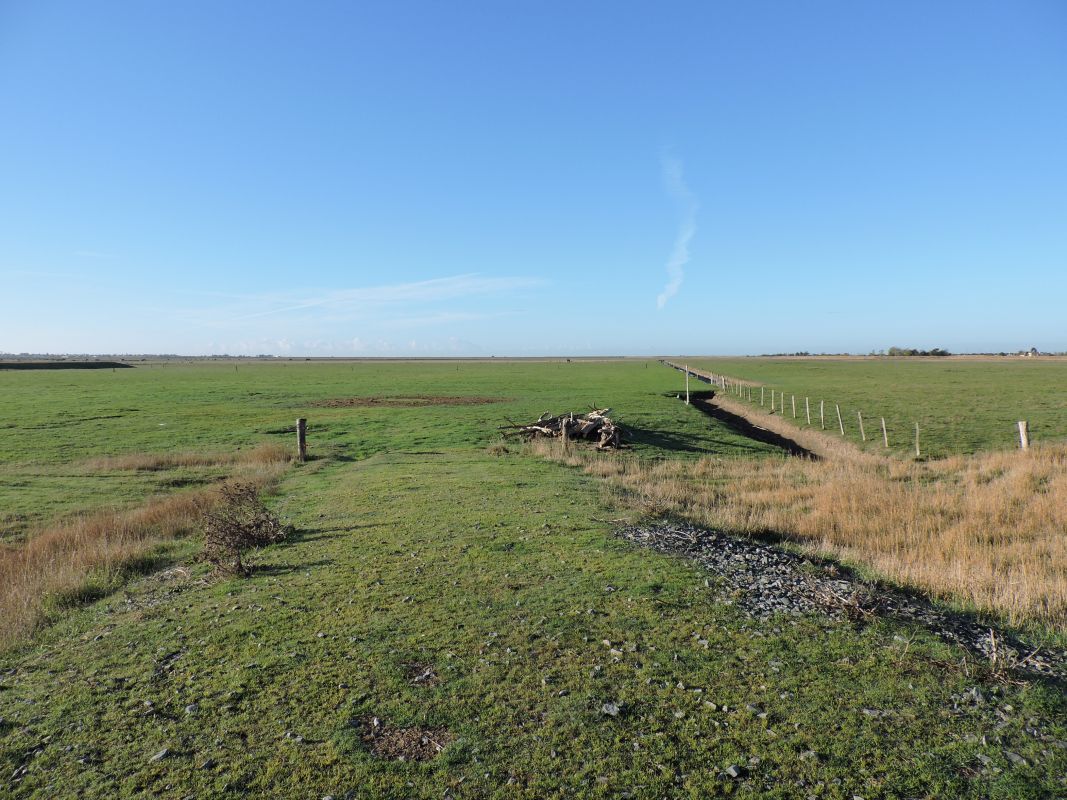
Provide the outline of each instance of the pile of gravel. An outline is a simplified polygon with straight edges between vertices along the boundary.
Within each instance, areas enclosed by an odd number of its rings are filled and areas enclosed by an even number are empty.
[[[879,616],[921,624],[944,640],[962,646],[975,655],[993,662],[997,667],[1062,679],[1067,678],[1067,652],[1032,646],[1013,634],[979,622],[975,617],[938,607],[921,597],[865,581],[841,566],[808,558],[752,539],[733,536],[685,523],[665,522],[621,528],[615,532],[625,539],[661,552],[689,557],[724,582],[727,597],[754,618],[765,619],[777,614],[817,614],[840,620],[865,621]]]

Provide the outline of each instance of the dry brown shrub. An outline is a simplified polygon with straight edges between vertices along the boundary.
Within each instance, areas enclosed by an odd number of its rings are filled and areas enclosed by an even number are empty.
[[[204,558],[222,573],[232,575],[248,575],[251,569],[242,561],[242,554],[248,549],[278,542],[286,537],[287,531],[276,515],[264,506],[260,499],[258,487],[251,483],[234,482],[222,487],[217,497],[205,500],[202,509],[204,537]]]
[[[684,516],[707,526],[742,534],[778,533],[802,545],[807,551],[871,566],[886,577],[943,598],[953,598],[978,608],[998,612],[1013,622],[1034,621],[1062,630],[1067,628],[1067,444],[1048,445],[1021,451],[994,453],[924,463],[892,460],[841,450],[838,457],[815,461],[804,459],[707,459],[643,462],[632,457],[595,455],[577,451],[564,455],[557,448],[534,443],[535,450],[604,478],[639,507]]]

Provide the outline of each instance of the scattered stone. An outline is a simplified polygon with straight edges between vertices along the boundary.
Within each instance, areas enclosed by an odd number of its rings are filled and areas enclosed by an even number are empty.
[[[1028,767],[1029,763],[1027,760],[1017,753],[1011,751],[1005,750],[1004,755],[1014,766],[1023,767]]]
[[[758,541],[705,529],[688,523],[662,522],[616,529],[616,533],[623,538],[658,551],[688,557],[721,579],[713,585],[720,588],[723,604],[735,604],[752,617],[764,621],[778,614],[817,614],[836,620],[865,622],[876,617],[888,617],[921,624],[943,640],[961,646],[983,660],[991,660],[995,652],[998,661],[1020,672],[1067,679],[1067,650],[1033,646],[1006,631],[996,631],[968,615],[941,608],[916,595],[870,584],[844,569],[831,564],[814,570],[812,560]],[[970,702],[977,704],[984,702],[980,691],[975,686]]]
[[[621,709],[619,704],[612,702],[602,704],[601,712],[607,716],[616,717],[620,714]]]
[[[744,768],[737,765],[730,764],[724,771],[725,775],[733,779],[739,779],[743,774]]]
[[[170,752],[168,748],[163,748],[149,759],[150,763],[160,761],[168,756]]]
[[[198,703],[192,703],[184,707],[185,714],[189,715],[193,715],[198,712],[200,707]]]

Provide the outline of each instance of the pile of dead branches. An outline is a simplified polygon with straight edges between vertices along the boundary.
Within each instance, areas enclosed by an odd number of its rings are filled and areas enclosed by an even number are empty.
[[[612,409],[594,409],[584,415],[577,415],[572,412],[552,417],[547,411],[536,422],[525,425],[513,424],[502,428],[506,435],[517,435],[527,440],[535,438],[562,438],[566,440],[584,440],[595,441],[597,450],[619,449],[624,446],[623,430],[607,416]]]

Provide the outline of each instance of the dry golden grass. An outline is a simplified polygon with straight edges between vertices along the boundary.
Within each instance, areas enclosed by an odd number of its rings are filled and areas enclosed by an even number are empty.
[[[924,463],[878,458],[847,448],[824,460],[788,459],[712,459],[644,463],[627,456],[608,457],[583,451],[562,452],[557,442],[536,443],[539,452],[607,479],[622,495],[655,512],[679,514],[707,526],[742,534],[772,533],[784,536],[810,551],[869,566],[891,580],[1001,614],[1014,622],[1036,622],[1062,631],[1067,629],[1067,445],[1042,446],[1026,451],[1003,452]]]
[[[180,453],[133,453],[121,455],[95,458],[84,462],[85,467],[93,471],[157,471],[182,467],[200,467],[223,466],[238,464],[271,464],[289,461],[293,457],[290,451],[277,444],[264,444],[252,449],[230,453],[218,454],[190,452]]]
[[[121,511],[104,511],[78,517],[31,534],[22,544],[0,546],[0,648],[26,637],[47,617],[49,608],[57,599],[72,598],[85,591],[91,581],[107,586],[128,567],[166,542],[194,530],[198,524],[202,507],[216,502],[220,487],[182,492],[155,499],[136,509]],[[289,456],[281,451],[271,460],[272,451],[260,449],[237,455],[235,477],[263,488],[277,481]],[[143,456],[143,463],[157,463],[161,456]],[[111,467],[130,469],[152,467]],[[212,465],[225,462],[211,460]]]

